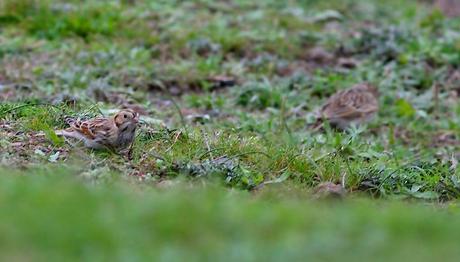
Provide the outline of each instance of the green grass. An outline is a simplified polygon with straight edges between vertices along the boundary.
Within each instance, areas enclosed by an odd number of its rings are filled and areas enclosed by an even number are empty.
[[[34,152],[34,132],[44,131],[50,141],[40,141],[49,154],[73,149],[54,136],[52,129],[63,128],[65,116],[87,118],[101,114],[110,115],[120,107],[135,106],[146,113],[134,150],[134,160],[122,166],[111,166],[111,160],[120,158],[114,155],[95,156],[82,160],[106,162],[111,170],[124,174],[136,173],[172,178],[182,174],[204,177],[216,171],[229,186],[250,190],[266,181],[288,179],[311,187],[323,181],[339,182],[346,176],[345,187],[351,192],[367,192],[373,195],[418,197],[441,201],[456,199],[460,195],[458,157],[460,124],[456,68],[459,61],[459,38],[453,33],[460,25],[457,19],[445,19],[441,13],[415,1],[407,1],[392,13],[393,3],[338,1],[281,2],[269,1],[262,3],[193,1],[188,3],[143,1],[87,1],[79,5],[75,2],[21,0],[3,2],[0,11],[2,17],[0,75],[2,98],[0,117],[5,128],[2,132],[3,165],[15,162],[25,166],[39,164],[15,153],[14,146],[21,142]],[[333,92],[365,80],[377,85],[381,94],[379,117],[368,126],[343,132],[315,132],[307,126],[313,122],[313,113]],[[351,58],[359,62],[354,68],[339,67],[340,58]],[[322,57],[311,57],[315,47],[324,48]],[[222,76],[230,80],[232,86],[220,87]],[[70,154],[69,159],[80,158]],[[435,85],[440,92],[434,94]]]
[[[460,19],[446,17],[423,1],[334,0],[284,1],[206,1],[118,1],[0,0],[0,209],[0,260],[145,260],[154,257],[164,260],[305,260],[308,256],[320,260],[400,260],[431,261],[443,256],[456,262],[459,256],[454,232],[458,231],[458,200],[460,196],[460,69]],[[130,159],[114,153],[88,150],[77,144],[65,143],[52,132],[65,127],[65,117],[86,118],[111,115],[122,107],[136,108],[143,113]],[[323,132],[313,131],[314,112],[334,92],[365,81],[378,86],[381,111],[371,123],[342,132],[328,128]],[[340,202],[313,201],[315,188],[322,182],[343,183],[348,195]]]
[[[386,202],[356,199],[345,202],[312,202],[300,191],[294,191],[301,194],[281,192],[276,188],[254,197],[247,193],[214,186],[190,186],[184,181],[172,188],[163,190],[132,185],[122,178],[108,184],[97,180],[99,185],[88,185],[68,174],[76,171],[43,168],[28,175],[1,173],[0,180],[0,226],[0,256],[2,260],[34,261],[49,260],[119,260],[144,261],[154,258],[164,261],[232,261],[240,259],[251,260],[277,261],[281,259],[298,260],[330,260],[353,261],[360,259],[376,261],[431,261],[443,256],[448,261],[457,261],[460,257],[456,232],[460,229],[458,205],[453,203],[444,208],[414,203]]]

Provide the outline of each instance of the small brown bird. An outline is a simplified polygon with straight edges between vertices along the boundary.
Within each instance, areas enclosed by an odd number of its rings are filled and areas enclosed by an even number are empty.
[[[100,117],[84,121],[72,119],[68,121],[70,127],[66,129],[56,131],[56,134],[61,136],[75,138],[81,140],[86,147],[96,149],[109,148],[107,149],[119,150],[124,149],[131,145],[135,136],[135,132],[139,119],[139,114],[131,109],[123,109],[112,117],[108,118],[104,117]]]
[[[357,125],[365,123],[371,120],[375,116],[379,109],[378,102],[378,90],[372,85],[365,83],[360,83],[348,89],[339,91],[330,97],[321,108],[319,111],[319,121],[327,121],[332,127],[343,130],[349,127],[353,124]]]
[[[439,8],[445,16],[450,17],[459,17],[460,15],[460,2],[457,0],[436,0],[435,3],[435,7]]]

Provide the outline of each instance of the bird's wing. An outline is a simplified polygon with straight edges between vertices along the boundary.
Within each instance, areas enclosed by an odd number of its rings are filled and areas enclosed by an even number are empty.
[[[106,118],[94,118],[96,119],[86,120],[87,121],[76,120],[71,123],[68,131],[74,131],[79,133],[90,139],[94,139],[98,136],[102,135],[103,136],[107,136],[114,131],[114,126],[113,122]]]
[[[327,119],[340,118],[355,118],[363,116],[363,115],[375,112],[378,110],[378,104],[376,99],[371,93],[367,92],[356,92],[353,90],[345,90],[334,95],[329,99],[323,107],[321,111],[323,117]]]
[[[361,113],[372,113],[378,110],[378,103],[377,99],[372,93],[368,92],[362,92],[354,94],[350,99],[349,98],[351,104],[355,109],[357,111]]]

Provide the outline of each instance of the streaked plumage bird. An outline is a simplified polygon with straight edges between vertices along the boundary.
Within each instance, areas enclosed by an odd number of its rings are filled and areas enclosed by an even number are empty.
[[[366,83],[360,83],[348,89],[339,91],[330,97],[321,108],[319,111],[319,122],[327,121],[332,127],[343,130],[349,127],[353,124],[357,125],[365,123],[371,120],[375,116],[379,109],[378,100],[378,91],[376,87]]]
[[[84,121],[77,119],[70,119],[68,122],[70,127],[66,129],[56,131],[56,134],[61,136],[75,138],[82,141],[87,148],[100,149],[106,148],[114,150],[121,150],[126,148],[132,144],[135,136],[135,132],[139,119],[139,114],[130,109],[123,109],[112,117],[109,118],[105,117],[100,117]]]

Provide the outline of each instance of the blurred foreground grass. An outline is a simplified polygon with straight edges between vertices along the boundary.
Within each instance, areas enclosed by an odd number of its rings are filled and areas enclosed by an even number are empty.
[[[460,254],[458,247],[458,234],[460,227],[460,213],[457,204],[451,203],[449,207],[412,204],[399,202],[352,199],[342,203],[326,202],[315,202],[301,196],[293,197],[291,192],[277,194],[275,190],[267,190],[258,195],[211,186],[176,187],[164,191],[150,187],[142,188],[131,183],[104,182],[103,186],[79,181],[66,170],[46,169],[31,171],[27,175],[18,171],[14,174],[4,169],[0,171],[0,261],[79,261],[83,260],[102,261],[146,261],[155,258],[160,261],[277,261],[281,260],[304,261],[311,259],[318,261],[435,261],[441,258],[445,261],[458,261]]]

